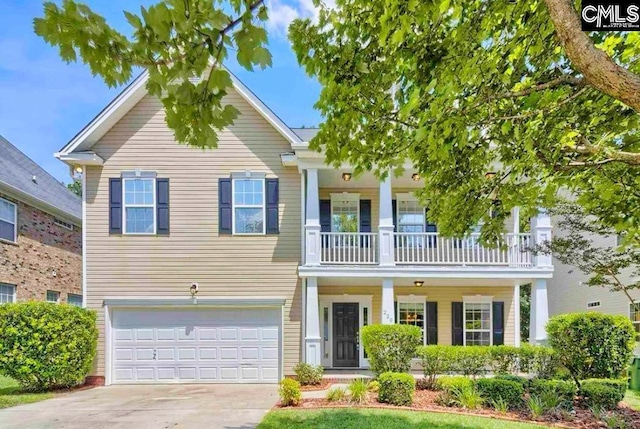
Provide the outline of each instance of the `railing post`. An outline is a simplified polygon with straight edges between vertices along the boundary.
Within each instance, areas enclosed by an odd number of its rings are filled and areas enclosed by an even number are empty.
[[[384,180],[380,181],[379,202],[379,264],[382,266],[391,266],[395,265],[394,238],[394,230],[392,206],[391,172],[388,172]]]
[[[544,210],[540,210],[536,217],[531,218],[531,228],[534,245],[541,245],[546,241],[550,241],[552,237],[552,229],[550,215]],[[539,268],[553,268],[552,255],[550,254],[545,254],[539,253],[534,257],[535,266]]]
[[[318,173],[318,169],[307,169],[306,196],[306,219],[305,223],[306,243],[306,247],[305,265],[320,266],[322,248],[321,243],[321,233],[319,202]]]

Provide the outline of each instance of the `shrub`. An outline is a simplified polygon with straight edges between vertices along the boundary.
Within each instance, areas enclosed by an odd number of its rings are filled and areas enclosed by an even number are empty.
[[[477,388],[481,396],[490,401],[505,401],[508,407],[513,409],[518,408],[521,406],[524,394],[524,386],[520,383],[516,381],[494,378],[486,378],[475,381]]]
[[[453,389],[450,393],[452,399],[452,403],[457,406],[468,409],[477,409],[481,407],[484,403],[484,399],[474,384],[470,386],[465,386],[461,388],[457,388]]]
[[[362,379],[357,379],[352,381],[349,385],[348,389],[350,393],[350,398],[351,402],[358,403],[362,403],[366,398],[367,393],[368,389],[367,382]]]
[[[420,346],[417,350],[417,355],[421,361],[421,365],[423,369],[423,373],[428,382],[431,386],[435,385],[436,376],[440,374],[444,374],[453,370],[455,359],[455,346],[448,346],[431,345],[427,346]]]
[[[613,379],[589,379],[581,382],[580,392],[586,405],[591,408],[599,408],[607,410],[612,410],[616,408],[619,402],[623,400],[626,391],[627,385],[626,381]]]
[[[570,381],[538,379],[534,379],[530,381],[529,391],[532,396],[536,396],[542,398],[548,395],[558,399],[558,407],[565,409],[569,409],[573,406],[573,402],[576,392],[576,384]]]
[[[489,405],[500,414],[504,414],[510,409],[509,405],[506,400],[505,400],[501,398],[496,400],[491,400],[489,401]]]
[[[508,374],[499,374],[494,377],[495,379],[513,381],[511,382],[516,382],[522,386],[523,390],[527,388],[529,384],[529,379],[519,376]]]
[[[341,400],[346,396],[346,392],[344,388],[336,387],[329,389],[326,395],[326,399],[330,402],[342,401]]]
[[[439,390],[450,392],[456,389],[461,389],[466,387],[470,387],[473,385],[473,381],[467,377],[461,376],[445,376],[437,378],[436,383],[436,389]]]
[[[404,373],[385,372],[379,376],[378,380],[380,384],[379,397],[379,401],[395,405],[411,405],[413,401],[413,396],[415,389],[415,380],[412,375]]]
[[[519,368],[520,348],[512,346],[499,345],[501,346],[494,346],[489,348],[490,360],[490,368],[494,374],[509,374],[517,372]]]
[[[371,370],[377,375],[387,372],[408,372],[411,366],[411,360],[416,354],[416,350],[422,339],[422,333],[419,327],[410,325],[387,325],[376,324],[363,327],[361,331],[361,337],[366,352],[368,356]]]
[[[433,383],[430,379],[422,377],[416,380],[416,389],[419,390],[431,390],[435,388],[435,380]]]
[[[378,392],[380,387],[380,383],[377,380],[373,380],[369,382],[367,386],[368,390],[372,392]]]
[[[296,375],[297,379],[301,385],[317,385],[321,383],[324,370],[323,366],[317,365],[312,365],[305,363],[300,363],[294,367],[294,371]]]
[[[280,381],[278,390],[282,405],[285,406],[295,406],[299,404],[301,399],[301,385],[297,380],[289,378],[285,378]]]
[[[531,395],[530,397],[526,398],[525,403],[526,407],[530,414],[531,418],[535,420],[540,417],[546,412],[545,405],[541,397],[536,395]]]
[[[485,373],[488,367],[490,360],[490,347],[482,346],[474,346],[456,347],[454,346],[454,370],[466,376],[472,376],[474,377]]]
[[[68,387],[80,384],[92,370],[96,352],[98,332],[95,312],[70,305],[54,305],[43,301],[0,305],[0,372],[16,380],[27,390],[43,390],[55,387]]]
[[[551,318],[547,325],[549,343],[555,350],[559,360],[571,373],[575,380],[587,378],[614,378],[620,376],[624,370],[633,352],[635,333],[631,322],[628,317],[620,315],[611,315],[593,312],[560,315]]]

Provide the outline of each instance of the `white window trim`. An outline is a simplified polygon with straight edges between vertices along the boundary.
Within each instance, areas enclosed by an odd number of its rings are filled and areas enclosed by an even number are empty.
[[[356,206],[357,220],[356,224],[357,228],[355,233],[360,233],[360,225],[361,217],[359,200],[360,202],[360,193],[352,193],[345,192],[341,193],[330,193],[331,205],[331,210],[330,214],[331,218],[331,232],[333,232],[333,225],[334,227],[333,218],[335,204],[333,203],[346,201],[351,202],[357,202]]]
[[[493,296],[485,296],[478,295],[474,296],[463,296],[463,345],[466,346],[467,344],[466,332],[487,332],[487,329],[477,329],[467,330],[466,325],[466,304],[489,304],[489,345],[492,346],[493,344]]]
[[[396,193],[396,215],[397,223],[396,228],[399,233],[400,225],[400,221],[401,217],[400,214],[400,210],[401,202],[418,202],[418,198],[412,193]],[[422,205],[422,233],[426,233],[426,208]]]
[[[156,216],[157,210],[156,179],[155,175],[152,177],[147,176],[133,177],[122,177],[122,215],[123,235],[156,235],[157,221]],[[134,208],[153,208],[153,225],[152,232],[127,232],[126,215],[126,211],[127,207]],[[153,205],[143,204],[126,204],[126,182],[131,180],[148,180],[152,181]]]
[[[232,173],[232,187],[231,191],[232,195],[232,235],[245,236],[262,236],[266,235],[266,179],[265,174],[247,172],[242,174]],[[237,205],[235,199],[235,184],[237,180],[261,180],[262,182],[263,197],[261,206],[255,205]],[[236,229],[237,222],[236,221],[236,208],[259,208],[260,206],[262,210],[263,226],[262,232],[254,233],[248,233],[238,232]]]
[[[17,208],[17,204],[3,198],[0,198],[0,200],[9,204],[13,206],[14,214],[14,221],[12,222],[7,219],[0,219],[0,220],[4,221],[8,223],[13,223],[14,229],[13,240],[1,239],[0,240],[5,240],[14,243],[18,242],[17,241],[17,227],[18,219]]]
[[[51,290],[47,290],[45,296],[47,302],[52,303],[58,304],[60,303],[61,293],[57,291]],[[57,293],[57,300],[55,301],[50,301],[48,298],[49,292]]]
[[[15,303],[17,300],[17,286],[12,284],[6,283],[0,283],[0,286],[11,287],[12,287],[13,291],[12,296],[12,301],[9,303]],[[0,303],[1,306],[3,304],[1,303]]]
[[[69,298],[72,296],[75,296],[80,298],[80,305],[77,305],[82,308],[83,306],[82,304],[83,300],[83,296],[82,294],[78,294],[68,293],[67,296],[67,303],[70,305],[76,305],[71,303]]]
[[[74,228],[73,224],[64,221],[56,218],[54,218],[54,224],[62,228],[72,231],[74,230]]]
[[[427,321],[426,317],[427,313],[426,310],[426,306],[427,296],[419,295],[407,295],[403,296],[396,296],[397,307],[396,310],[396,315],[395,315],[397,323],[400,324],[400,303],[409,304],[422,304],[423,310],[423,325],[422,332],[423,345],[426,345],[426,335]]]
[[[636,326],[636,325],[640,325],[640,322],[634,320],[636,319],[632,316],[634,316],[631,311],[631,306],[640,304],[640,301],[633,301],[633,302],[629,307],[629,312],[628,316],[632,323],[634,327],[635,330]],[[637,340],[636,342],[638,342]]]

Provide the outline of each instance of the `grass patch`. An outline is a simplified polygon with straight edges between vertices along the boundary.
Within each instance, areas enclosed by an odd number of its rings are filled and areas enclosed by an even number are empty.
[[[640,392],[631,390],[627,390],[624,398],[624,402],[628,404],[629,406],[630,407],[636,410],[640,411]]]
[[[54,396],[51,392],[36,393],[26,392],[22,392],[20,385],[13,379],[0,375],[0,409],[39,401],[51,398]]]
[[[339,428],[344,429],[376,428],[393,429],[419,428],[460,429],[540,429],[537,425],[498,420],[489,418],[459,415],[399,410],[371,409],[324,409],[322,410],[281,410],[271,411],[259,425],[257,429],[304,429],[308,428],[327,429]]]

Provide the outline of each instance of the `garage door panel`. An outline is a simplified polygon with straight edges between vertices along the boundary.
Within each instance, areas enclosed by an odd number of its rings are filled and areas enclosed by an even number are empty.
[[[113,345],[113,383],[178,382],[275,382],[279,381],[280,309],[248,309],[157,310],[135,309],[115,310],[112,317],[113,323],[112,339]]]

